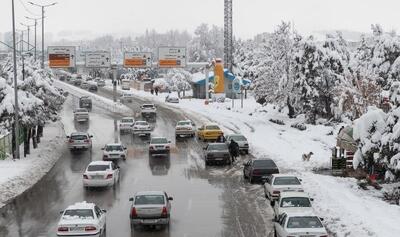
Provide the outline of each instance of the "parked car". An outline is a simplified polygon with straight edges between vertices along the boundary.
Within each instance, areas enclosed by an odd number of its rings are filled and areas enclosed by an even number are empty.
[[[130,90],[130,80],[128,79],[122,79],[121,84],[121,89],[124,90]]]
[[[106,211],[101,209],[93,203],[81,202],[69,206],[63,211],[61,211],[61,217],[58,223],[57,230],[57,236],[94,236],[96,237],[105,236],[106,228]]]
[[[66,77],[66,81],[69,82],[71,79],[72,78],[71,75],[67,75]]]
[[[114,143],[112,144],[106,144],[105,147],[102,148],[103,152],[103,160],[106,161],[113,161],[122,160],[120,159],[126,160],[127,154],[127,148],[121,144],[119,143]]]
[[[104,87],[106,85],[105,80],[103,80],[99,79],[97,82],[97,86],[100,87]]]
[[[183,136],[187,136],[194,137],[195,135],[195,125],[192,121],[188,120],[181,120],[183,121],[178,121],[175,128],[175,137],[178,138]]]
[[[87,167],[83,175],[83,187],[100,187],[113,186],[119,181],[120,173],[120,169],[116,164],[111,161],[92,161]]]
[[[67,78],[63,75],[62,74],[59,78],[60,81],[65,81],[66,79]]]
[[[305,236],[316,237],[328,237],[328,234],[319,217],[312,212],[292,212],[288,213],[285,213],[279,216],[278,220],[274,222],[275,236],[280,237],[301,237]]]
[[[89,87],[89,83],[85,81],[82,81],[80,85],[81,88],[84,89],[88,89]]]
[[[258,181],[262,181],[272,174],[276,174],[280,172],[277,166],[273,160],[269,158],[264,158],[262,159],[254,159],[250,160],[245,163],[244,164],[243,173],[244,179],[248,179],[250,183],[253,183]]]
[[[157,110],[155,105],[153,104],[143,104],[141,107],[141,114],[143,118],[152,118],[156,117]]]
[[[170,222],[171,205],[172,197],[168,196],[166,192],[162,191],[139,191],[134,196],[128,200],[133,204],[131,204],[130,217],[131,228],[134,229],[142,225],[149,225],[153,226],[158,225],[168,226]]]
[[[77,122],[88,122],[89,120],[89,111],[85,108],[79,108],[74,110],[74,120]]]
[[[80,86],[82,82],[82,79],[76,78],[74,78],[73,83],[75,86]]]
[[[168,156],[170,155],[171,141],[164,137],[152,137],[149,143],[149,154],[150,156],[159,155],[164,155]]]
[[[91,92],[97,92],[98,90],[98,88],[96,84],[90,83],[92,84],[89,84],[88,90]]]
[[[205,152],[205,164],[207,165],[211,165],[209,164],[213,163],[231,164],[231,158],[228,147],[226,143],[208,143],[208,145],[204,148]]]
[[[229,144],[231,140],[234,140],[239,146],[239,150],[240,152],[244,152],[245,154],[249,154],[249,144],[247,139],[244,135],[240,134],[231,134],[224,137],[226,138],[226,142]]]
[[[128,132],[132,132],[134,127],[135,121],[133,117],[125,117],[121,119],[119,125],[119,129],[121,133]]]
[[[199,140],[205,141],[212,140],[216,140],[219,136],[223,135],[223,133],[219,126],[216,124],[210,124],[212,123],[201,126],[198,130],[197,135]]]
[[[296,176],[287,174],[272,174],[271,176],[267,177],[266,181],[264,184],[264,191],[265,197],[271,200],[272,201],[277,200],[280,194],[280,193],[289,191],[292,192],[304,192],[304,190],[301,183],[301,179],[298,179]]]
[[[92,142],[91,138],[94,136],[87,134],[89,133],[81,132],[74,132],[69,136],[67,136],[68,140],[68,147],[70,150],[85,149],[92,149]]]
[[[82,96],[81,98],[80,96],[79,103],[79,107],[81,108],[85,108],[89,110],[90,112],[92,108],[92,100],[87,96]]]
[[[170,103],[179,103],[179,98],[175,96],[168,94],[165,99],[165,102]]]
[[[304,192],[282,192],[276,201],[272,201],[271,204],[274,210],[275,216],[275,217],[279,217],[282,214],[288,212],[306,212],[311,211],[313,210],[311,202],[314,201]]]
[[[150,136],[151,134],[151,129],[152,131],[150,124],[146,121],[136,121],[133,127],[133,133],[134,135],[145,136]]]
[[[127,102],[132,103],[133,101],[134,96],[132,92],[123,92],[123,93],[120,98],[120,101],[123,102]]]

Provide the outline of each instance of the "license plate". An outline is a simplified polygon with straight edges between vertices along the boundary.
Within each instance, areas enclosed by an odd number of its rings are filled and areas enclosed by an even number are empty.
[[[223,158],[216,158],[215,160],[219,161],[223,160]]]
[[[300,237],[315,237],[315,235],[300,235]]]
[[[152,223],[150,224],[155,223],[156,223],[156,220],[151,220],[153,219],[148,220],[146,219],[142,222],[147,223]]]
[[[85,229],[82,227],[70,227],[70,229],[69,227],[70,231],[82,231]]]
[[[103,179],[103,175],[96,175],[92,176],[93,178],[94,179]]]

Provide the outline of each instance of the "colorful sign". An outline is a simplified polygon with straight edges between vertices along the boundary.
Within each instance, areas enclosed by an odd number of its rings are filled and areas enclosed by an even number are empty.
[[[224,66],[222,62],[222,60],[216,60],[214,67],[214,93],[223,93],[225,92],[224,83]]]
[[[110,52],[100,51],[98,52],[87,52],[85,56],[85,66],[89,68],[110,68],[111,66],[111,56]]]
[[[237,78],[235,78],[232,83],[232,91],[235,93],[240,93],[241,91],[241,84],[239,79]]]
[[[75,49],[76,51],[75,46],[48,46],[48,55],[49,67],[52,68],[66,68],[75,67],[76,54]]]
[[[160,68],[171,68],[180,67],[178,68],[186,67],[186,48],[184,47],[160,47],[158,50],[158,55],[159,59],[158,63]]]
[[[152,65],[152,54],[149,52],[125,52],[124,55],[124,59],[123,63],[124,67],[138,68],[142,68],[151,67]]]

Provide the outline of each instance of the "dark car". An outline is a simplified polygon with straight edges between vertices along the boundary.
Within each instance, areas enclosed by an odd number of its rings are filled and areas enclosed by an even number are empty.
[[[98,87],[96,85],[90,84],[88,90],[91,92],[97,92],[98,91]]]
[[[205,152],[205,164],[208,165],[212,163],[231,164],[231,157],[229,152],[228,145],[225,143],[210,143],[204,148]]]
[[[62,74],[59,78],[60,81],[65,81],[66,79],[67,78],[63,75]]]
[[[244,167],[243,171],[244,179],[249,179],[250,184],[251,183],[255,183],[256,181],[261,182],[265,180],[270,175],[279,173],[279,170],[277,166],[273,160],[268,158],[264,158],[262,159],[258,159],[250,160],[245,163],[244,162]]]
[[[92,108],[92,102],[90,98],[86,96],[82,97],[79,100],[79,107],[81,108],[85,108],[89,110],[89,112]]]

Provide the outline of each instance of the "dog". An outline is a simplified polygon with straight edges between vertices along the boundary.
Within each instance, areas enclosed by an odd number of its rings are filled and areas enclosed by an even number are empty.
[[[313,152],[309,152],[308,154],[303,154],[302,157],[303,161],[310,161],[310,159],[313,154]]]

